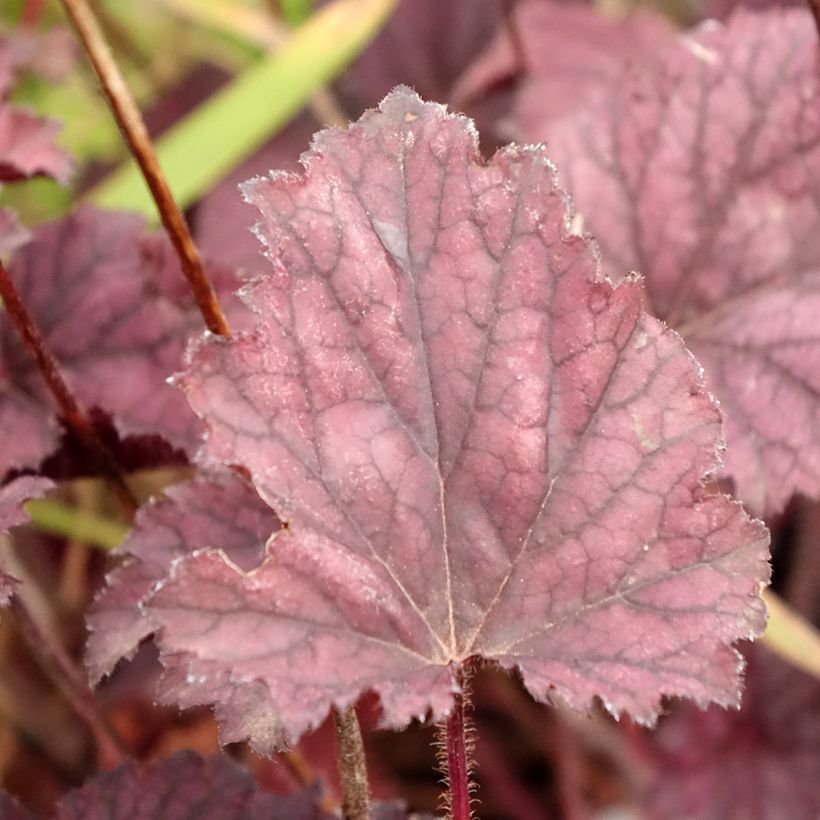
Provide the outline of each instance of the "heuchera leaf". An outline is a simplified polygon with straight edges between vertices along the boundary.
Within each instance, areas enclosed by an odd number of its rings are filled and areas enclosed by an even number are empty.
[[[7,182],[39,176],[49,176],[63,183],[67,182],[73,169],[73,163],[67,154],[54,144],[54,139],[61,127],[58,123],[36,116],[29,112],[0,102],[0,182]]]
[[[73,168],[73,163],[67,154],[53,142],[60,127],[58,123],[39,117],[25,110],[13,106],[5,102],[23,65],[34,57],[33,43],[28,43],[25,38],[5,38],[0,38],[0,182],[8,182],[42,175],[49,176],[63,183],[67,182]]]
[[[332,702],[344,707],[369,688],[380,694],[387,726],[403,726],[414,716],[449,712],[458,666],[477,656],[518,669],[532,694],[585,709],[597,695],[614,714],[627,711],[640,721],[653,722],[662,694],[684,694],[699,701],[736,702],[739,659],[730,642],[757,634],[764,623],[758,587],[767,576],[765,531],[728,498],[715,493],[703,479],[718,466],[719,413],[701,386],[697,366],[675,334],[641,311],[642,288],[631,278],[614,287],[598,273],[593,245],[568,231],[571,213],[541,148],[510,148],[483,162],[470,123],[399,88],[346,132],[331,129],[316,136],[303,176],[275,175],[249,183],[245,193],[263,212],[258,229],[271,254],[274,271],[244,292],[258,316],[253,332],[197,345],[182,381],[193,407],[208,423],[207,457],[247,468],[259,493],[289,524],[268,546],[269,557],[256,571],[241,572],[216,551],[199,551],[176,561],[143,607],[156,625],[165,663],[196,664],[203,679],[191,676],[190,688],[210,692],[209,675],[241,687],[261,684],[291,739],[322,720]]]
[[[182,752],[144,767],[130,763],[111,772],[99,775],[61,800],[53,820],[318,820],[325,816],[319,806],[318,788],[308,788],[294,795],[283,797],[265,793],[259,790],[249,773],[225,756],[219,756],[203,759],[191,752]]]
[[[646,740],[654,753],[654,770],[645,800],[650,819],[665,820],[743,818],[747,820],[816,820],[820,812],[820,682],[758,648],[750,654],[742,707],[739,712],[711,708],[703,713],[683,703],[660,722],[657,732]]]
[[[109,575],[107,585],[95,602],[88,620],[90,632],[86,664],[94,681],[109,673],[120,658],[132,656],[140,642],[152,632],[150,623],[140,614],[139,605],[175,560],[193,551],[210,548],[221,549],[229,561],[248,572],[261,563],[265,552],[265,542],[281,525],[270,507],[263,502],[248,481],[233,473],[225,472],[219,475],[201,476],[190,483],[167,488],[165,498],[141,509],[137,515],[133,530],[121,549],[134,557]]]
[[[635,60],[645,52],[673,45],[675,31],[666,19],[642,9],[622,20],[603,14],[596,6],[547,0],[521,0],[514,5],[507,25],[499,26],[493,42],[461,77],[454,93],[457,103],[478,98],[494,85],[515,80],[518,86],[511,112],[516,138],[530,139],[528,135],[541,132],[544,122],[576,108],[590,95],[619,75],[628,61]],[[510,118],[506,115],[498,127],[502,130],[509,126]]]
[[[725,472],[735,480],[740,497],[757,512],[775,513],[796,490],[811,495],[820,494],[820,323],[820,205],[815,182],[820,172],[820,82],[818,78],[816,33],[809,12],[801,10],[737,13],[727,27],[707,24],[653,61],[635,67],[583,111],[561,123],[528,129],[526,139],[547,139],[564,181],[612,265],[620,271],[634,269],[646,276],[650,308],[679,331],[705,368],[707,383],[726,411],[728,452]]]
[[[175,445],[193,449],[197,446],[202,428],[178,391],[164,382],[182,365],[182,351],[189,335],[203,326],[176,261],[165,241],[145,234],[141,218],[122,213],[97,211],[85,205],[64,219],[38,227],[31,242],[16,254],[9,270],[24,301],[79,401],[87,407],[98,405],[113,414],[118,429],[124,433],[160,433]],[[34,364],[7,318],[0,314],[0,342],[3,360],[0,364],[0,419],[4,429],[15,429],[15,435],[4,450],[0,473],[14,467],[35,466],[56,444],[53,403]],[[234,289],[240,282],[227,271],[218,271],[217,283],[222,291]],[[238,319],[238,306],[234,306],[231,319]]]

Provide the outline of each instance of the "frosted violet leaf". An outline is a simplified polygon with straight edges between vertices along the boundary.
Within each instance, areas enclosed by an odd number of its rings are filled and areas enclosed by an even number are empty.
[[[22,506],[24,502],[30,499],[42,497],[53,485],[46,479],[35,477],[21,477],[0,488],[0,537],[10,528],[26,522],[28,518]],[[6,605],[14,592],[17,580],[2,570],[2,561],[0,561],[0,606]]]
[[[795,490],[815,497],[820,491],[820,324],[820,206],[815,181],[820,173],[820,77],[817,62],[817,35],[808,10],[737,13],[727,27],[707,24],[650,63],[636,66],[584,110],[555,125],[527,130],[526,139],[546,139],[565,183],[613,269],[636,270],[645,276],[650,309],[680,332],[705,369],[707,382],[726,412],[727,474],[734,479],[740,497],[758,513],[779,511]]]
[[[279,796],[262,792],[249,773],[224,755],[203,759],[191,752],[181,752],[146,766],[130,763],[113,771],[99,775],[61,800],[53,820],[318,820],[325,816],[319,807],[319,789],[311,787],[291,796]]]
[[[259,493],[289,525],[269,546],[269,559],[250,574],[238,571],[214,551],[200,551],[175,562],[143,608],[161,628],[157,638],[167,664],[179,657],[218,670],[239,686],[261,681],[291,740],[321,721],[332,702],[344,707],[369,688],[380,694],[386,726],[403,726],[415,716],[442,716],[451,708],[455,667],[479,656],[520,671],[531,694],[585,709],[596,695],[612,710],[651,724],[666,693],[726,704],[737,701],[738,657],[730,642],[759,634],[765,617],[757,589],[768,576],[766,530],[704,480],[719,464],[720,418],[678,336],[641,311],[642,291],[633,278],[614,286],[599,274],[593,245],[568,231],[571,215],[542,148],[507,148],[485,164],[469,122],[400,88],[348,130],[320,132],[301,176],[277,175],[251,182],[245,192],[263,213],[258,229],[273,258],[273,272],[244,291],[259,320],[252,333],[207,340],[192,350],[182,386],[209,427],[206,457],[247,468]]]
[[[249,572],[263,561],[267,539],[280,527],[280,523],[269,506],[262,501],[249,482],[234,473],[226,472],[200,477],[190,482],[165,489],[165,497],[138,511],[133,529],[119,551],[130,555],[128,561],[108,575],[106,586],[95,601],[88,618],[89,634],[86,663],[94,683],[111,672],[119,659],[132,657],[141,641],[153,632],[150,622],[141,614],[140,605],[175,560],[197,550],[218,548],[238,567]]]
[[[750,652],[743,703],[739,712],[711,708],[702,713],[688,704],[680,704],[660,722],[657,731],[645,739],[652,754],[653,771],[644,803],[649,817],[666,820],[744,818],[748,820],[815,820],[820,812],[820,682],[761,649]]]
[[[86,407],[98,405],[113,415],[118,430],[125,434],[159,433],[176,447],[196,448],[202,428],[183,398],[166,380],[181,366],[183,348],[190,334],[201,332],[202,322],[167,242],[146,234],[140,217],[82,207],[64,219],[38,227],[31,242],[15,254],[10,271],[22,297],[79,401]],[[0,315],[0,344],[2,348],[0,395],[0,419],[21,432],[0,464],[0,473],[14,467],[34,466],[55,447],[58,428],[53,419],[53,404],[40,375],[7,319]],[[235,289],[240,282],[227,271],[220,270],[218,283],[222,293]],[[234,303],[231,319],[238,317],[239,306]]]

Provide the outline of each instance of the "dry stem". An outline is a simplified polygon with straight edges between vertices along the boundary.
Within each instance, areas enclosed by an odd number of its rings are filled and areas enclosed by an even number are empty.
[[[209,330],[224,337],[231,334],[214,289],[203,269],[202,262],[183,215],[175,202],[167,181],[161,169],[144,121],[133,97],[116,63],[99,25],[86,0],[62,0],[63,5],[87,52],[109,104],[131,152],[137,161],[156,204],[163,224],[176,251],[184,273],[194,294],[199,309]]]

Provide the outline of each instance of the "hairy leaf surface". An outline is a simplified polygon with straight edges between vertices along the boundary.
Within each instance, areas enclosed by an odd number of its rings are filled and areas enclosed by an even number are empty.
[[[583,111],[554,126],[531,110],[524,134],[527,139],[547,139],[566,184],[608,260],[618,271],[636,270],[645,276],[651,309],[681,333],[706,370],[707,383],[726,411],[728,452],[725,472],[735,480],[740,497],[760,513],[778,512],[795,490],[815,496],[820,492],[820,328],[820,202],[816,181],[820,172],[820,80],[818,76],[816,32],[809,12],[775,10],[760,14],[737,13],[726,28],[709,23],[650,62],[637,65]]]
[[[483,162],[469,122],[400,88],[347,131],[330,130],[317,135],[303,175],[275,175],[249,183],[245,193],[263,214],[258,229],[272,256],[274,271],[244,291],[258,318],[252,333],[204,341],[193,350],[183,384],[195,409],[208,423],[207,457],[248,469],[255,487],[289,526],[269,546],[269,558],[254,572],[240,572],[215,551],[201,551],[176,561],[144,606],[158,626],[166,663],[198,666],[204,692],[213,679],[263,687],[291,739],[323,719],[330,704],[350,705],[365,688],[380,693],[386,725],[402,726],[415,716],[449,711],[458,665],[479,656],[519,670],[536,698],[557,697],[580,709],[598,695],[611,711],[651,723],[664,693],[729,704],[736,700],[738,658],[730,642],[757,634],[764,619],[757,586],[767,575],[765,530],[703,481],[718,465],[720,418],[678,336],[641,311],[641,288],[633,278],[614,286],[600,275],[591,243],[570,233],[567,201],[542,150],[510,148]]]

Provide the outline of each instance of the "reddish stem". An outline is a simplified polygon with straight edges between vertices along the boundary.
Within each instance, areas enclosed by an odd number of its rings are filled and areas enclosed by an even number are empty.
[[[73,24],[93,66],[112,111],[132,154],[136,160],[157,206],[162,223],[178,255],[183,272],[194,294],[198,307],[209,330],[217,335],[228,336],[230,331],[216,293],[203,268],[202,262],[184,217],[174,199],[167,181],[161,169],[151,140],[139,109],[116,63],[97,20],[85,0],[62,0],[65,11]]]
[[[57,406],[58,412],[91,456],[95,464],[112,482],[116,493],[127,515],[132,516],[136,509],[136,503],[117,468],[114,458],[97,435],[89,419],[76,400],[63,379],[56,361],[48,349],[31,316],[28,312],[6,268],[0,262],[0,293],[7,313],[24,345],[34,360]]]
[[[446,778],[449,792],[445,797],[448,808],[448,819],[453,820],[471,820],[471,789],[470,774],[472,770],[472,758],[471,724],[466,712],[470,707],[469,679],[472,671],[465,665],[455,675],[460,690],[454,697],[453,707],[444,724],[440,724],[442,753],[440,762],[446,769]]]

